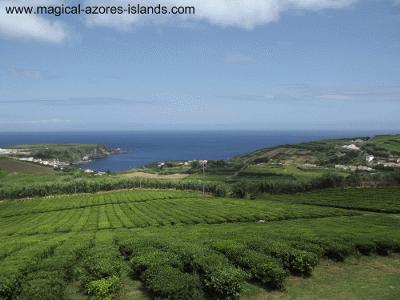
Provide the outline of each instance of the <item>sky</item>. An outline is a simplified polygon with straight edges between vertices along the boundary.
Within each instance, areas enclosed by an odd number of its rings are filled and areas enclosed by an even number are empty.
[[[100,130],[219,130],[228,129],[275,130],[400,130],[400,1],[390,0],[144,0],[132,2],[146,4],[162,3],[167,5],[192,4],[196,9],[196,16],[63,16],[59,17],[38,15],[12,16],[5,14],[4,7],[12,2],[51,5],[60,4],[62,0],[0,0],[0,131],[77,131]],[[83,5],[119,3],[126,4],[129,0],[80,0]]]

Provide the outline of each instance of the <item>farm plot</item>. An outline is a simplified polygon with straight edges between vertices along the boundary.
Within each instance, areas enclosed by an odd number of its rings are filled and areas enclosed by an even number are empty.
[[[0,248],[0,299],[69,299],[68,288],[74,283],[77,295],[92,299],[117,299],[122,291],[128,289],[126,285],[132,283],[127,277],[140,280],[150,297],[181,299],[234,299],[241,295],[247,281],[269,289],[282,290],[290,274],[297,276],[310,276],[322,257],[340,261],[353,254],[367,255],[374,253],[385,255],[391,252],[400,252],[400,219],[383,215],[365,215],[347,210],[326,207],[261,200],[241,200],[206,197],[194,193],[171,191],[136,190],[73,196],[62,196],[16,201],[7,201],[0,203],[0,237],[3,242]]]
[[[364,216],[348,216],[317,219],[288,220],[261,224],[235,224],[201,225],[172,228],[166,227],[160,229],[122,230],[115,233],[118,237],[117,242],[120,246],[121,253],[129,264],[133,275],[143,281],[145,288],[154,296],[164,298],[180,295],[184,300],[187,295],[196,295],[200,299],[204,297],[214,299],[235,298],[241,293],[246,281],[255,282],[264,287],[271,289],[282,289],[289,274],[300,276],[309,276],[322,257],[342,262],[347,256],[358,254],[368,255],[375,253],[386,255],[391,252],[400,252],[400,220],[386,217]]]
[[[28,214],[39,213],[71,209],[82,208],[107,204],[119,203],[142,202],[160,199],[183,198],[192,198],[199,197],[199,194],[195,193],[169,190],[165,191],[155,190],[140,191],[130,190],[121,190],[123,191],[106,192],[94,194],[67,195],[57,196],[53,196],[38,198],[9,201],[5,201],[0,204],[0,217],[5,217]]]
[[[113,229],[125,227],[129,228],[155,226],[165,226],[183,224],[211,224],[241,222],[263,222],[290,219],[323,217],[358,214],[350,211],[331,208],[312,207],[304,205],[290,205],[269,201],[253,201],[217,198],[203,197],[197,194],[191,193],[166,192],[165,195],[152,191],[132,191],[128,192],[104,193],[93,195],[85,195],[70,197],[53,197],[37,200],[12,201],[0,204],[0,209],[3,215],[0,219],[0,236],[25,235],[42,234],[96,230]],[[1,206],[5,206],[4,212]]]
[[[332,207],[370,211],[388,213],[400,213],[400,188],[396,187],[388,187],[386,188],[372,188],[362,189],[358,188],[340,189],[335,189],[320,191],[305,193],[301,193],[294,195],[267,195],[263,196],[264,199],[287,203],[298,203]]]

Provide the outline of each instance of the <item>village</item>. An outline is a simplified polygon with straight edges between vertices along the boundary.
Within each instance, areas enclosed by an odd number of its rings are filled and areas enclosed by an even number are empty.
[[[48,159],[36,158],[32,156],[27,156],[31,154],[29,151],[22,149],[0,148],[0,157],[7,157],[21,161],[28,162],[41,165],[43,166],[50,167],[56,170],[63,170],[68,167],[82,163],[88,162],[92,161],[88,155],[83,156],[82,160],[78,162],[68,162],[62,161],[58,159]],[[100,172],[90,169],[82,169],[86,174],[101,175],[105,175],[107,172]]]

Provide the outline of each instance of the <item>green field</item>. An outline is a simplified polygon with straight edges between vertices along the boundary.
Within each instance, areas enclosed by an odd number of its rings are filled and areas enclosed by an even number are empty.
[[[322,206],[371,211],[375,212],[396,213],[400,213],[400,187],[390,187],[386,188],[368,188],[332,189],[293,195],[265,195],[261,198],[286,203],[308,204]]]
[[[374,173],[338,171],[333,166],[338,163],[365,164],[365,153],[378,154],[385,160],[395,160],[399,147],[398,136],[379,136],[372,138],[330,140],[283,146],[260,150],[225,161],[209,161],[204,174],[199,162],[167,162],[161,170],[156,162],[141,170],[95,176],[75,168],[59,171],[7,158],[0,160],[0,299],[61,299],[126,300],[131,299],[317,299],[399,299],[400,275],[395,266],[399,266],[400,236],[400,173],[394,170],[378,169]],[[109,149],[98,150],[97,145],[24,145],[19,149],[29,148],[39,156],[80,160],[85,154],[104,156]],[[350,152],[341,146],[356,142],[360,150]]]
[[[54,172],[50,169],[29,163],[0,159],[0,199],[42,196],[54,194],[106,191],[114,189],[143,187],[152,188],[171,188],[197,190],[203,190],[203,184],[206,192],[236,198],[254,198],[264,193],[279,194],[285,193],[290,194],[339,187],[351,187],[398,186],[400,182],[400,168],[384,166],[389,162],[393,165],[400,157],[396,154],[400,153],[399,135],[380,136],[316,141],[292,145],[285,145],[259,150],[238,156],[228,160],[209,160],[204,170],[199,161],[166,161],[161,169],[157,161],[142,168],[121,173],[112,173],[101,176],[88,175],[76,167],[65,167],[62,172]],[[40,157],[64,159],[75,161],[85,158],[94,158],[115,153],[115,151],[101,145],[60,144],[62,145],[27,145],[17,146],[18,149],[31,151],[34,155]],[[370,164],[366,160],[366,154],[378,155]],[[345,171],[335,167],[338,163],[354,169]],[[349,145],[357,145],[357,150],[342,148]]]
[[[51,168],[32,163],[20,161],[15,159],[5,158],[1,158],[0,156],[0,171],[3,171],[5,176],[7,172],[8,173],[13,173],[36,174],[54,174],[54,170]]]
[[[368,144],[365,145],[364,148],[365,149],[374,155],[386,157],[389,156],[400,156],[400,136],[398,135],[382,135],[380,136],[376,136],[371,139]]]
[[[170,190],[123,190],[96,194],[64,195],[39,198],[4,201],[0,203],[0,237],[3,241],[0,250],[0,299],[145,299],[155,297],[177,299],[232,299],[254,293],[256,285],[263,288],[256,293],[277,294],[271,290],[281,290],[290,286],[292,275],[301,278],[310,276],[320,260],[325,258],[340,262],[353,255],[387,254],[400,251],[400,218],[383,215],[370,215],[343,209],[279,202],[275,200],[245,200],[216,198],[195,193]],[[376,190],[376,194],[385,194],[385,190]],[[361,200],[362,196],[353,194]]]
[[[350,257],[345,263],[337,263],[327,260],[322,260],[319,266],[316,267],[312,277],[306,279],[292,276],[288,280],[285,291],[270,292],[264,291],[256,286],[249,286],[247,293],[240,298],[244,300],[258,300],[305,299],[325,299],[329,300],[344,299],[399,299],[400,295],[400,286],[398,283],[400,276],[400,255],[382,256],[373,256]]]

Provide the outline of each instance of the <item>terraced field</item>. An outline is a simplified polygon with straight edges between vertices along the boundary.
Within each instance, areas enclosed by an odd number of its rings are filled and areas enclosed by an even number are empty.
[[[289,275],[310,276],[319,259],[324,257],[335,260],[344,260],[348,255],[377,253],[383,255],[400,251],[400,219],[383,215],[365,215],[351,210],[264,200],[240,200],[209,197],[197,193],[168,190],[125,190],[113,192],[4,201],[0,203],[0,299],[131,299],[142,298],[199,299],[233,299],[242,294],[246,285],[255,283],[267,289],[283,289]]]

